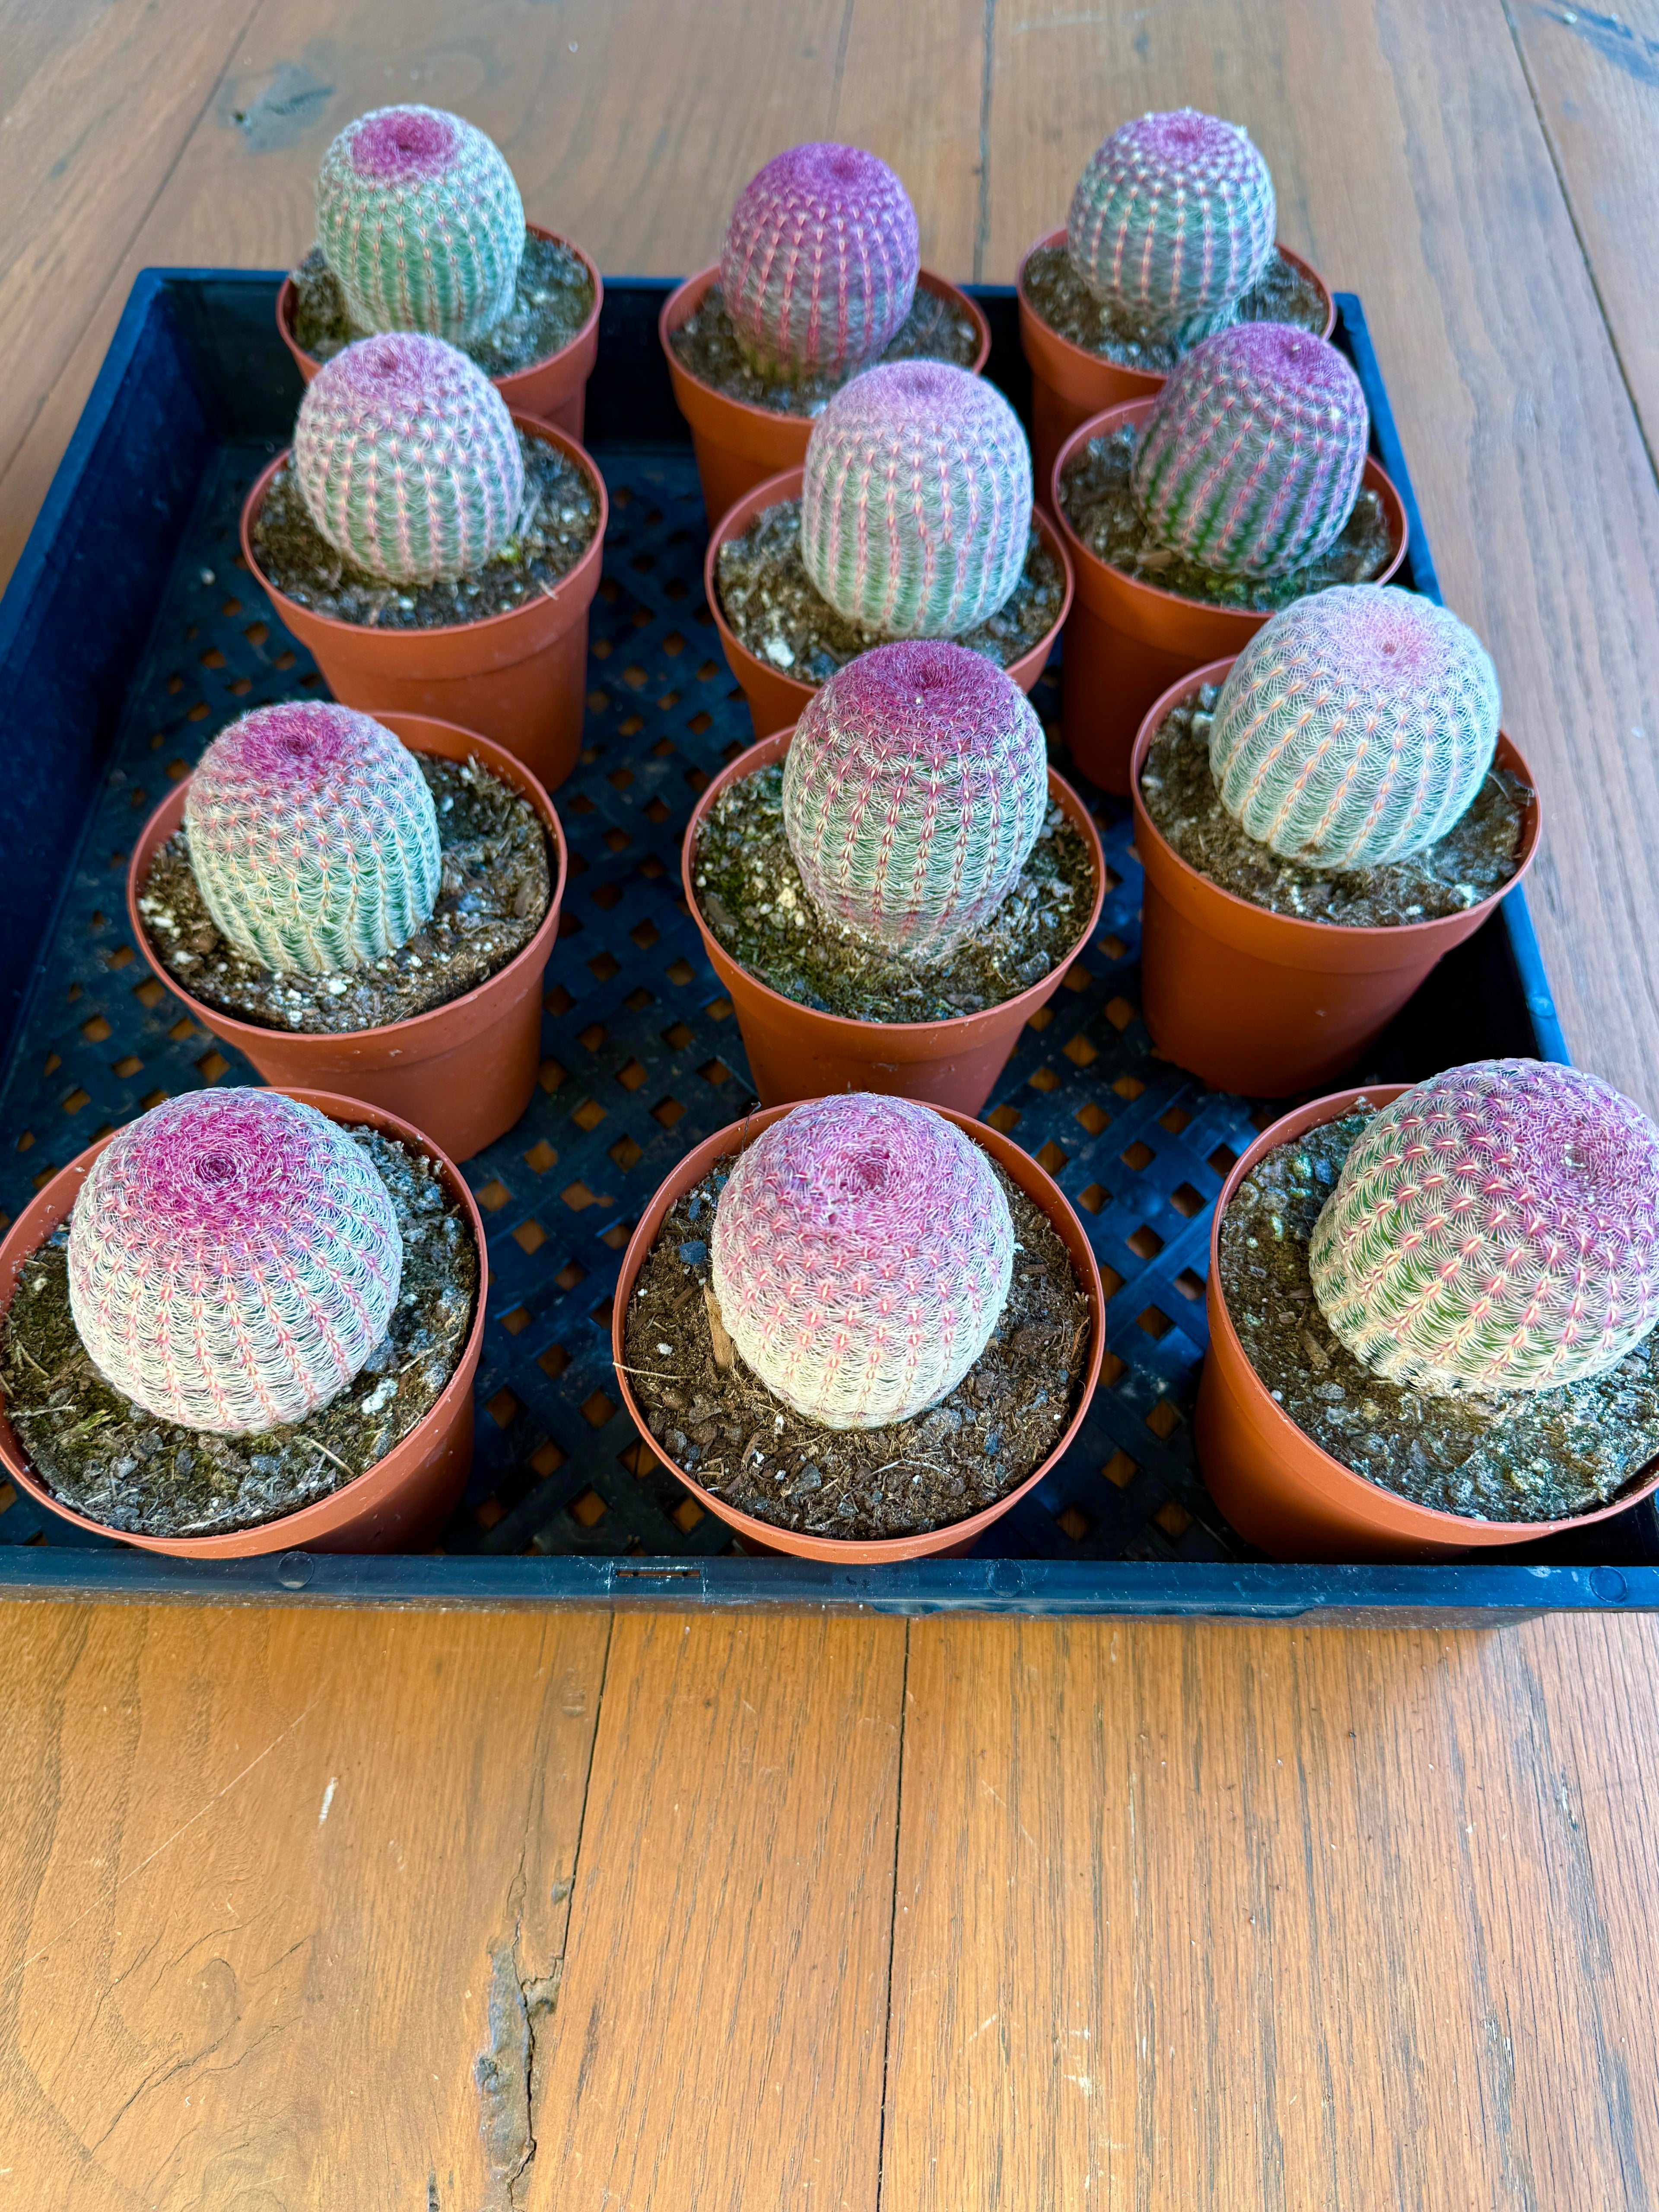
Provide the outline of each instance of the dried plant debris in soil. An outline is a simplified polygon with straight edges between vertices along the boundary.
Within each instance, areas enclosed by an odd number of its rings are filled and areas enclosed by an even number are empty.
[[[1373,1376],[1329,1331],[1313,1293],[1306,1252],[1316,1218],[1369,1115],[1358,1110],[1270,1152],[1242,1182],[1223,1219],[1220,1240],[1221,1284],[1228,1310],[1255,1371],[1295,1424],[1329,1455],[1388,1489],[1425,1506],[1490,1522],[1534,1522],[1571,1517],[1608,1503],[1659,1454],[1659,1331],[1650,1335],[1614,1370],[1592,1381],[1500,1398],[1472,1393],[1439,1398]]]
[[[907,1422],[870,1430],[833,1430],[805,1421],[766,1388],[724,1340],[728,1365],[717,1361],[709,1311],[713,1300],[708,1242],[725,1169],[716,1169],[672,1207],[630,1297],[624,1342],[629,1380],[653,1439],[701,1484],[750,1516],[792,1530],[854,1539],[896,1537],[969,1517],[1017,1487],[1052,1450],[1073,1413],[1090,1357],[1091,1311],[1063,1244],[1042,1212],[993,1163],[1011,1206],[1018,1245],[1008,1300],[987,1350],[960,1385],[934,1407]]]
[[[850,377],[872,364],[868,360],[838,376],[817,375],[793,380],[758,371],[742,352],[718,282],[708,289],[694,312],[670,337],[675,355],[690,375],[732,399],[781,413],[813,417]],[[975,322],[951,301],[919,283],[908,315],[878,360],[883,363],[916,359],[933,359],[970,368],[977,355],[981,337]]]
[[[204,904],[189,858],[187,832],[182,826],[155,854],[138,903],[151,946],[173,979],[194,998],[244,1022],[304,1034],[337,1034],[371,1030],[410,1018],[470,992],[504,967],[534,936],[548,908],[554,871],[544,823],[527,799],[476,763],[416,756],[436,806],[443,866],[438,898],[430,921],[404,945],[364,968],[323,975],[275,973],[224,939]]]
[[[559,352],[574,339],[592,312],[595,295],[592,276],[579,255],[564,244],[527,232],[512,309],[488,331],[461,348],[488,377],[500,378],[522,371]],[[296,295],[292,320],[293,337],[301,350],[318,361],[325,361],[367,334],[349,323],[342,291],[319,246],[314,245],[292,275]]]
[[[717,560],[717,586],[722,611],[736,638],[755,656],[801,682],[819,685],[845,663],[889,640],[843,618],[822,596],[805,569],[799,543],[800,501],[793,498],[763,510],[741,535],[722,543]],[[1061,570],[1032,528],[1024,569],[1012,596],[997,612],[955,640],[1006,668],[1028,653],[1052,631],[1059,617],[1064,591]]]
[[[750,974],[795,1002],[854,1019],[880,1022],[939,1021],[994,1006],[1036,984],[1073,950],[1093,903],[1093,863],[1086,845],[1057,805],[1052,806],[1017,885],[970,940],[942,962],[923,962],[875,946],[814,905],[799,876],[783,826],[781,764],[759,769],[727,787],[705,819],[697,849],[695,883],[702,913],[721,945]]]
[[[1421,853],[1375,867],[1324,872],[1279,856],[1248,834],[1225,809],[1208,763],[1211,726],[1218,687],[1206,686],[1168,715],[1148,748],[1141,775],[1141,793],[1149,817],[1173,849],[1206,879],[1267,912],[1348,927],[1401,927],[1464,911],[1498,892],[1516,872],[1522,823],[1531,789],[1507,770],[1494,765],[1463,817],[1435,844]]]
[[[1387,567],[1395,550],[1384,508],[1376,490],[1363,485],[1344,530],[1326,553],[1285,574],[1274,577],[1227,576],[1208,569],[1155,543],[1132,497],[1130,477],[1136,434],[1133,426],[1123,425],[1091,441],[1068,464],[1059,487],[1062,507],[1084,544],[1099,558],[1130,577],[1179,596],[1210,604],[1271,612],[1330,586],[1371,581]]]
[[[1174,367],[1182,349],[1167,338],[1152,337],[1142,326],[1122,321],[1093,295],[1077,271],[1063,240],[1035,248],[1025,264],[1021,289],[1039,319],[1060,337],[1123,368],[1164,374]],[[1237,303],[1233,322],[1270,321],[1291,325],[1323,335],[1328,313],[1325,295],[1312,280],[1276,251],[1258,283]]]
[[[431,1161],[368,1128],[348,1132],[368,1154],[392,1196],[404,1245],[400,1294],[387,1334],[357,1376],[334,1400],[299,1422],[249,1436],[220,1437],[155,1418],[112,1389],[95,1370],[76,1331],[69,1302],[66,1222],[22,1267],[14,1297],[0,1325],[0,1375],[9,1417],[40,1477],[62,1502],[113,1530],[157,1535],[204,1535],[261,1525],[324,1498],[380,1460],[422,1419],[456,1370],[466,1340],[479,1285],[477,1250],[464,1213],[448,1200]]]
[[[518,433],[526,478],[526,503],[514,538],[485,563],[453,580],[408,586],[389,582],[355,565],[330,544],[313,524],[300,491],[290,458],[272,477],[253,524],[252,540],[258,565],[276,588],[299,605],[339,620],[380,629],[425,629],[462,624],[507,611],[552,588],[577,564],[599,526],[599,498],[592,477],[551,442]]]

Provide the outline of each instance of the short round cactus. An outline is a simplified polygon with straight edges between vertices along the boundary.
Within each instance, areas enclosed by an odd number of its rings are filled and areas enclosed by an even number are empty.
[[[483,335],[511,310],[526,234],[523,205],[511,171],[490,138],[460,117],[419,105],[377,110],[349,123],[329,146],[319,175],[316,197],[319,242],[338,283],[350,321],[362,331],[420,331],[461,345]]]
[[[1032,496],[1031,462],[1024,431],[1006,398],[988,382],[954,365],[920,361],[879,365],[855,377],[832,397],[813,425],[807,448],[802,502],[801,546],[808,576],[842,617],[883,636],[953,636],[970,629],[1001,608],[1020,578],[1027,550]]]
[[[365,1151],[315,1109],[270,1091],[232,1088],[172,1098],[118,1132],[88,1171],[71,1216],[68,1255],[71,1313],[93,1364],[116,1390],[158,1418],[217,1434],[245,1434],[299,1420],[349,1382],[385,1335],[399,1292],[403,1245],[391,1197]]]
[[[946,957],[994,912],[1014,885],[1045,819],[1048,800],[1047,750],[1041,723],[1019,687],[984,656],[945,641],[913,641],[882,646],[846,664],[813,695],[796,726],[785,762],[783,799],[785,830],[805,889],[820,910],[885,950],[932,961]]]
[[[272,971],[319,973],[359,967],[403,945],[432,916],[442,872],[434,799],[415,757],[390,731],[365,714],[333,704],[295,702],[258,709],[222,731],[210,745],[187,786],[185,821],[192,869],[205,904],[223,936]]]
[[[1231,322],[1236,301],[1259,279],[1274,251],[1275,197],[1267,164],[1243,129],[1191,109],[1144,115],[1119,127],[1103,141],[1081,173],[1066,222],[1071,261],[1091,290],[1123,325],[1178,344],[1188,344]]]
[[[721,291],[739,343],[757,368],[787,377],[846,375],[883,352],[909,313],[917,280],[920,246],[915,214],[898,178],[884,162],[858,149],[830,142],[795,147],[769,161],[746,185],[733,210],[720,255]]]
[[[332,547],[372,574],[399,584],[449,580],[477,568],[503,547],[517,526],[525,500],[525,472],[517,432],[499,392],[465,356],[434,337],[402,333],[359,340],[325,363],[304,392],[296,426],[293,456],[300,489],[313,523]]]
[[[1014,1234],[1007,1200],[984,1153],[944,1116],[905,1099],[854,1092],[802,1104],[762,1132],[739,1158],[718,1200],[711,1248],[713,1282],[725,1324],[744,1362],[775,1394],[805,1418],[829,1428],[871,1428],[911,1419],[951,1391],[981,1354],[1004,1306],[1012,1273]]]
[[[1368,408],[1358,378],[1341,354],[1321,337],[1283,324],[1251,323],[1235,326],[1201,341],[1179,362],[1152,403],[1136,445],[1131,485],[1139,510],[1158,543],[1210,569],[1228,575],[1278,576],[1305,565],[1334,544],[1350,516],[1362,479],[1370,428]]]
[[[1302,599],[1273,617],[1241,652],[1224,684],[1212,724],[1210,764],[1224,805],[1250,836],[1283,856],[1322,869],[1373,867],[1426,849],[1459,821],[1478,793],[1495,751],[1500,702],[1496,671],[1480,640],[1453,613],[1420,595],[1389,586],[1337,586]]]
[[[1413,1087],[1376,1114],[1358,1137],[1317,1220],[1309,1250],[1313,1288],[1332,1332],[1372,1371],[1431,1395],[1535,1390],[1594,1376],[1621,1360],[1659,1319],[1659,1127],[1601,1079],[1559,1064],[1506,1059],[1460,1066]]]

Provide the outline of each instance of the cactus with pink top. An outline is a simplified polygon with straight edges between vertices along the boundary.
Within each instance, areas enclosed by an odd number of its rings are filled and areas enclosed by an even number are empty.
[[[403,1245],[391,1197],[367,1152],[317,1109],[271,1091],[228,1088],[172,1098],[118,1132],[89,1169],[71,1215],[68,1248],[70,1305],[77,1332],[96,1369],[113,1389],[157,1418],[214,1434],[247,1434],[299,1420],[346,1386],[385,1336],[399,1292]]]
[[[1559,1063],[1506,1060],[1470,1063],[1418,1084],[1374,1115],[1352,1147],[1310,1242],[1310,1277],[1320,1307],[1336,1337],[1371,1371],[1431,1395],[1534,1391],[1593,1377],[1613,1366],[1645,1337],[1659,1316],[1659,1127],[1601,1079]]]
[[[718,1200],[711,1244],[712,1278],[722,1318],[741,1358],[769,1390],[805,1419],[830,1429],[872,1428],[910,1419],[950,1392],[981,1356],[1002,1310],[1011,1280],[1014,1238],[1009,1205],[985,1154],[942,1115],[902,1098],[854,1092],[802,1104],[764,1129],[738,1160]]]

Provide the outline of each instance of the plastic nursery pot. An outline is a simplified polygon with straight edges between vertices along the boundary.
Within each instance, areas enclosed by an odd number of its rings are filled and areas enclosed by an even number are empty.
[[[1011,1139],[959,1111],[935,1109],[964,1132],[1042,1210],[1064,1244],[1090,1303],[1091,1345],[1084,1382],[1074,1413],[1049,1453],[1016,1488],[976,1514],[928,1531],[886,1539],[840,1539],[797,1532],[746,1515],[702,1486],[669,1456],[650,1433],[625,1367],[625,1319],[634,1286],[672,1206],[725,1157],[739,1153],[769,1124],[793,1109],[793,1102],[768,1107],[718,1132],[685,1156],[672,1170],[636,1226],[623,1256],[612,1308],[612,1352],[623,1401],[638,1430],[702,1506],[736,1529],[748,1548],[848,1565],[879,1565],[927,1556],[961,1556],[969,1552],[985,1531],[1037,1485],[1063,1455],[1081,1425],[1097,1382],[1103,1351],[1103,1293],[1099,1270],[1085,1232],[1073,1208],[1050,1176]]]
[[[659,319],[659,333],[678,406],[690,428],[709,528],[750,489],[781,471],[803,465],[812,420],[732,398],[689,373],[672,343],[672,337],[691,316],[720,275],[718,263],[686,279],[666,300]],[[945,300],[975,325],[979,344],[970,368],[976,374],[983,370],[990,351],[990,328],[979,305],[941,277],[925,269],[919,273],[918,287]]]
[[[562,348],[524,368],[492,380],[513,414],[529,417],[580,441],[584,432],[586,386],[596,361],[603,288],[601,276],[592,260],[575,243],[536,224],[526,223],[526,230],[543,240],[564,246],[581,261],[594,285],[592,308],[577,332]],[[311,382],[322,363],[299,347],[292,326],[297,305],[297,291],[291,276],[285,277],[278,291],[276,313],[278,330],[305,382]]]
[[[263,571],[254,551],[253,530],[267,489],[289,455],[283,452],[262,471],[244,503],[240,529],[243,559],[270,600],[278,620],[311,652],[337,702],[372,713],[427,715],[479,732],[513,755],[550,791],[568,778],[578,760],[584,716],[588,612],[600,575],[609,502],[600,471],[574,438],[523,415],[514,416],[520,431],[556,446],[586,471],[599,492],[599,521],[593,538],[574,568],[552,588],[504,612],[468,623],[422,629],[380,629],[334,618],[299,605],[281,592]]]
[[[1129,791],[1129,757],[1138,729],[1151,705],[1170,686],[1204,663],[1236,656],[1270,618],[1269,613],[1216,605],[1159,589],[1109,565],[1085,544],[1060,504],[1058,488],[1066,465],[1088,441],[1127,424],[1139,428],[1152,403],[1144,400],[1115,406],[1085,422],[1069,437],[1055,459],[1048,480],[1049,496],[1075,572],[1076,595],[1064,636],[1061,727],[1073,763],[1081,773],[1108,791],[1122,796]],[[1363,481],[1382,501],[1393,548],[1376,582],[1395,575],[1405,556],[1409,526],[1401,496],[1378,463],[1367,456]]]
[[[1475,932],[1530,866],[1540,836],[1540,805],[1535,788],[1525,808],[1516,872],[1502,888],[1472,908],[1440,918],[1394,927],[1352,927],[1271,913],[1219,887],[1182,860],[1152,823],[1140,792],[1140,773],[1149,747],[1167,714],[1203,684],[1222,683],[1231,660],[1200,668],[1167,691],[1147,713],[1135,744],[1132,766],[1136,851],[1146,873],[1142,911],[1141,1008],[1159,1052],[1210,1084],[1246,1097],[1282,1097],[1323,1085],[1351,1068],[1448,951]],[[1496,763],[1531,787],[1531,773],[1516,747],[1500,732]]]
[[[695,851],[703,823],[720,794],[742,777],[783,760],[793,734],[787,729],[762,740],[732,762],[701,795],[688,827],[681,854],[684,895],[712,963],[734,1006],[757,1092],[765,1105],[856,1089],[902,1096],[964,1115],[976,1115],[985,1104],[1027,1021],[1052,996],[1097,925],[1104,895],[1105,866],[1098,834],[1081,799],[1056,773],[1049,771],[1049,794],[1085,842],[1095,872],[1095,891],[1086,923],[1069,951],[1037,984],[981,1012],[933,1022],[891,1024],[838,1017],[803,1005],[775,991],[737,963],[714,934],[702,910],[695,884]]]
[[[1480,1548],[1533,1541],[1620,1515],[1659,1487],[1659,1462],[1612,1502],[1589,1513],[1553,1522],[1487,1522],[1423,1506],[1361,1475],[1323,1450],[1286,1415],[1255,1372],[1232,1325],[1220,1287],[1220,1229],[1227,1208],[1244,1176],[1269,1152],[1345,1115],[1361,1103],[1380,1109],[1409,1086],[1387,1084],[1335,1094],[1301,1105],[1270,1126],[1248,1149],[1227,1177],[1215,1207],[1211,1233],[1206,1307],[1210,1338],[1195,1413],[1194,1448],[1205,1484],[1232,1528],[1273,1558],[1288,1561],[1429,1560]]]
[[[805,466],[796,466],[759,484],[735,502],[712,531],[704,564],[705,596],[714,619],[727,662],[745,695],[757,736],[797,721],[817,686],[791,677],[752,653],[738,641],[724,616],[718,589],[718,558],[722,544],[742,534],[767,507],[801,496]],[[1007,665],[1006,672],[1028,695],[1040,677],[1054,641],[1073,606],[1073,570],[1065,542],[1046,514],[1034,507],[1032,520],[1043,546],[1062,571],[1062,601],[1056,620],[1033,648]]]
[[[471,1469],[473,1444],[472,1384],[481,1353],[488,1272],[483,1220],[471,1193],[452,1161],[422,1132],[373,1104],[319,1091],[294,1088],[287,1095],[318,1109],[335,1122],[365,1124],[434,1160],[450,1199],[460,1206],[478,1254],[479,1277],[472,1322],[459,1364],[441,1394],[416,1427],[380,1461],[331,1495],[275,1521],[220,1534],[174,1537],[113,1530],[58,1499],[35,1473],[18,1437],[0,1406],[0,1462],[15,1482],[42,1506],[84,1531],[149,1551],[191,1559],[246,1557],[284,1551],[376,1552],[428,1549],[459,1501]],[[0,1246],[0,1314],[9,1306],[26,1262],[71,1211],[89,1167],[111,1139],[106,1136],[90,1146],[52,1178],[18,1217]]]

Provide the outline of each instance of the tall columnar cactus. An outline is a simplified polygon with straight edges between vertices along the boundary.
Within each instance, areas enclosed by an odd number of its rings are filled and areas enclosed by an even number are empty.
[[[921,361],[878,365],[855,377],[832,397],[813,425],[806,451],[800,542],[807,573],[826,600],[844,617],[885,637],[958,635],[1000,610],[1019,580],[1026,554],[1032,501],[1031,460],[1024,432],[1006,399],[988,382],[954,365]]]
[[[1478,637],[1451,612],[1420,595],[1389,586],[1338,586],[1302,599],[1273,617],[1242,651],[1224,682],[1212,724],[1210,765],[1224,805],[1250,836],[1280,854],[1320,868],[1370,867],[1425,850],[1457,823],[1478,793],[1495,750],[1500,703],[1496,670]]]
[[[500,393],[467,356],[433,337],[401,333],[359,340],[325,363],[303,394],[293,453],[299,486],[311,518],[329,544],[370,574],[399,584],[449,580],[478,567],[502,548],[517,526],[524,500],[526,474],[517,432]]]
[[[526,234],[519,188],[502,155],[488,137],[459,116],[419,105],[376,110],[349,123],[329,146],[319,175],[316,197],[319,241],[342,290],[350,322],[364,331],[419,331],[462,345],[483,335],[511,309]]]
[[[749,183],[735,205],[720,254],[721,290],[740,345],[757,368],[788,377],[844,376],[883,352],[908,315],[918,277],[919,241],[915,214],[898,178],[886,164],[862,149],[831,143],[811,143],[791,149],[767,163]]]
[[[268,1090],[235,1089],[188,1094],[167,1101],[118,1132],[88,1171],[72,1213],[68,1252],[71,1313],[94,1366],[114,1389],[156,1417],[217,1434],[250,1433],[300,1419],[348,1383],[385,1335],[399,1291],[403,1243],[389,1194],[365,1151],[315,1109]]]
[[[365,714],[333,704],[294,702],[258,709],[223,730],[211,743],[187,786],[185,820],[192,869],[205,904],[224,937],[274,971],[319,973],[359,967],[401,945],[431,918],[442,873],[437,817],[430,791],[413,755],[385,727]]]
[[[1121,126],[1103,140],[1079,177],[1067,218],[1067,246],[1073,264],[1091,290],[1123,325],[1185,346],[1230,322],[1238,297],[1257,282],[1274,252],[1275,196],[1266,161],[1242,128],[1190,109],[1144,115]]]
[[[1419,1083],[1376,1114],[1355,1141],[1316,1225],[1309,1252],[1315,1295],[1334,1333],[1370,1370],[1430,1394],[1535,1390],[1594,1376],[1621,1360],[1659,1319],[1659,1127],[1601,1079],[1559,1064],[1509,1060],[1474,1062]]]
[[[786,834],[806,890],[820,910],[885,950],[932,961],[945,957],[995,911],[1016,882],[1044,821],[1048,800],[1047,752],[1041,723],[1018,686],[984,656],[948,641],[915,641],[884,645],[846,664],[811,697],[785,757],[783,804]]]
[[[1159,544],[1224,575],[1278,576],[1305,565],[1333,544],[1349,519],[1361,482],[1370,424],[1363,390],[1351,366],[1326,340],[1289,325],[1255,322],[1231,327],[1199,343],[1180,361],[1152,401],[1136,446],[1131,483],[1142,518]]]
[[[740,1158],[718,1200],[710,1250],[714,1285],[725,1323],[743,1359],[772,1391],[805,1418],[828,1428],[870,1428],[912,1418],[951,1390],[982,1352],[1004,1305],[1012,1274],[1014,1232],[1007,1201],[985,1155],[952,1124],[926,1107],[899,1098],[854,1092],[802,1104],[762,1132]]]

